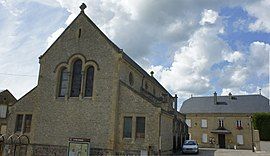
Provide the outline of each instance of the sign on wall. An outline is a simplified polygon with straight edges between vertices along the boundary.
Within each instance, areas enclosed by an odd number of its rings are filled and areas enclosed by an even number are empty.
[[[84,138],[69,138],[68,152],[68,156],[89,156],[90,154],[90,139]]]

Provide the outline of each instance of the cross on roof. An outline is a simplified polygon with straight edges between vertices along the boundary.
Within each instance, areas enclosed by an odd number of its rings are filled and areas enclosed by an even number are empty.
[[[83,4],[80,6],[81,11],[83,12],[84,10],[87,6],[86,7],[85,3],[81,3]]]

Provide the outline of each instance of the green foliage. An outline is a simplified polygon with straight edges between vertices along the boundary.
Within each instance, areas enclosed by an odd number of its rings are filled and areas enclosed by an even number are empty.
[[[255,113],[253,116],[253,123],[254,129],[260,130],[259,131],[260,135],[260,139],[266,141],[270,141],[270,113]]]

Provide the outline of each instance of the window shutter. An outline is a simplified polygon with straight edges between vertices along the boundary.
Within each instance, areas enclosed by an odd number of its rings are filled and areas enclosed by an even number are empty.
[[[207,143],[207,134],[202,134],[202,141],[203,143]]]
[[[241,145],[245,144],[243,142],[243,135],[237,135],[237,143]]]
[[[206,119],[202,119],[201,122],[201,127],[206,128],[207,126],[207,120]]]

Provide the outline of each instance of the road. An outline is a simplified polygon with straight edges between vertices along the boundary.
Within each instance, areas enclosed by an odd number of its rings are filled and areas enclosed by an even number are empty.
[[[213,149],[203,148],[205,149],[200,149],[200,151],[198,155],[188,154],[185,155],[192,156],[270,156],[270,152],[268,151],[263,151],[253,152],[250,150],[241,150],[225,149]],[[179,155],[183,155],[181,154],[177,154],[174,156]]]

